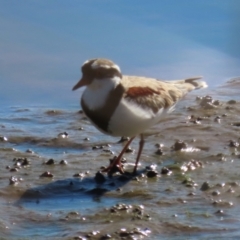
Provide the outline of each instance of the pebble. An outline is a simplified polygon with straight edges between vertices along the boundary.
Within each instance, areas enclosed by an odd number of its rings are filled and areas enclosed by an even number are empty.
[[[231,140],[229,142],[229,147],[236,147],[234,148],[239,147],[239,143],[235,141]]]
[[[97,146],[93,146],[92,149],[93,150],[103,149],[103,146],[95,145]]]
[[[67,165],[68,164],[67,160],[61,160],[60,163],[62,165]]]
[[[221,209],[218,210],[214,213],[218,215],[223,215],[224,213],[225,212]]]
[[[54,175],[50,172],[45,172],[41,174],[40,177],[44,177],[53,178]]]
[[[212,194],[212,196],[217,196],[221,194],[219,191],[213,191]]]
[[[163,148],[164,146],[164,144],[158,143],[157,144],[156,142],[155,147],[159,148]]]
[[[162,148],[158,148],[156,152],[154,153],[157,155],[163,155],[163,151]]]
[[[161,174],[165,175],[169,175],[172,174],[172,171],[166,167],[163,167],[161,171]]]
[[[9,184],[11,185],[15,185],[19,182],[17,178],[18,177],[12,176],[9,178]]]
[[[157,166],[156,164],[152,164],[148,166],[146,166],[146,170],[156,170]]]
[[[135,150],[130,147],[128,147],[125,152],[128,153],[130,153],[135,152],[133,151]]]
[[[3,136],[0,136],[0,141],[5,142],[3,141],[8,141],[7,137]]]
[[[82,178],[86,175],[83,173],[77,173],[72,176],[74,177],[78,177]]]
[[[32,149],[28,149],[27,148],[26,153],[29,153],[34,154],[34,151],[30,150]]]
[[[235,123],[230,124],[233,126],[240,127],[240,122],[237,122]]]
[[[235,100],[230,100],[226,103],[229,104],[236,104],[238,102]]]
[[[147,171],[147,174],[146,174],[148,178],[152,178],[157,176],[158,174],[158,172],[153,170]]]
[[[183,149],[186,149],[187,147],[187,143],[184,142],[180,140],[179,141],[178,139],[172,147],[173,150],[175,151],[179,151]]]
[[[13,172],[17,172],[19,170],[16,168],[12,168],[8,171]]]
[[[200,190],[202,191],[206,191],[211,188],[208,182],[204,182],[201,187]]]
[[[46,162],[44,163],[47,165],[51,165],[55,164],[55,160],[54,159],[50,159]]]
[[[69,134],[67,132],[63,132],[58,134],[58,138],[68,138]]]
[[[221,123],[221,118],[218,116],[216,116],[214,120],[214,122],[219,123]]]

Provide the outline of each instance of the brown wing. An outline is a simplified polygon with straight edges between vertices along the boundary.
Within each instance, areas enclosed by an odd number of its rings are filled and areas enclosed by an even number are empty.
[[[123,76],[122,83],[125,89],[125,93],[123,97],[129,101],[132,101],[138,104],[144,108],[148,108],[152,109],[154,113],[158,112],[162,108],[166,109],[170,108],[175,105],[177,101],[181,99],[186,93],[192,90],[203,87],[205,87],[200,85],[194,80],[198,80],[200,78],[184,79],[185,80],[170,81],[166,82],[151,78],[132,76]]]

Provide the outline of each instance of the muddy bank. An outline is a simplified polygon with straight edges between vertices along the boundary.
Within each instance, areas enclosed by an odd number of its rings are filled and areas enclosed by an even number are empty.
[[[111,177],[97,172],[108,165],[110,160],[119,153],[124,143],[119,139],[106,136],[96,130],[78,109],[12,108],[1,114],[0,163],[1,167],[0,188],[0,212],[1,216],[0,227],[2,239],[41,239],[45,238],[52,239],[193,239],[216,239],[220,238],[233,239],[240,235],[239,229],[240,213],[240,176],[239,172],[240,162],[240,100],[236,89],[239,83],[234,81],[212,92],[206,93],[200,96],[191,95],[181,102],[175,111],[146,133],[146,141],[137,175],[130,174],[135,161],[138,139],[133,142],[130,149],[124,156],[125,175],[115,172]]]

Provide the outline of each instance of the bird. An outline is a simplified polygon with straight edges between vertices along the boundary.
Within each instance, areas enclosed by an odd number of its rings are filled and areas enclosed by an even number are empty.
[[[144,138],[144,132],[149,128],[160,122],[165,115],[173,111],[177,103],[189,92],[193,90],[207,87],[207,83],[200,79],[203,77],[194,77],[181,80],[165,81],[147,77],[123,75],[119,66],[111,60],[103,58],[96,58],[85,61],[81,67],[82,77],[72,89],[75,90],[85,86],[80,102],[83,111],[92,124],[100,131],[105,134],[117,137],[127,136],[129,139],[118,156],[102,172],[112,173],[114,168],[117,168],[120,173],[124,173],[121,163],[123,155],[135,137],[140,135],[139,147],[133,171],[132,173],[136,174],[138,165],[145,141]]]

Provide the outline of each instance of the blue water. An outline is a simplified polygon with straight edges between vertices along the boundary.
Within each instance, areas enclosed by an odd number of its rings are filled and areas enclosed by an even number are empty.
[[[147,239],[236,239],[240,236],[239,229],[239,150],[228,149],[228,139],[239,141],[239,129],[230,124],[240,121],[238,105],[227,111],[225,102],[232,99],[240,100],[239,80],[235,83],[225,83],[230,79],[240,76],[240,37],[239,4],[238,0],[199,1],[194,0],[147,2],[143,0],[90,2],[58,0],[57,6],[55,1],[9,1],[0,1],[0,29],[3,33],[0,42],[0,135],[9,138],[6,142],[0,141],[0,166],[1,170],[0,185],[0,239],[66,239],[78,236],[82,236],[94,230],[100,230],[101,234],[118,231],[122,228],[148,228],[152,231]],[[79,101],[82,90],[73,93],[71,89],[81,76],[79,68],[85,60],[97,57],[110,58],[120,66],[123,74],[145,76],[169,80],[202,75],[210,88],[187,97],[173,117],[156,127],[149,136],[143,153],[141,169],[153,163],[157,164],[158,170],[177,161],[180,165],[193,159],[203,161],[204,168],[185,173],[199,185],[190,189],[182,184],[182,175],[176,171],[171,175],[153,179],[140,178],[139,182],[132,179],[115,186],[110,181],[102,185],[108,191],[96,196],[87,192],[99,187],[94,180],[95,173],[103,166],[107,165],[110,158],[121,150],[122,145],[116,143],[120,140],[99,133],[79,112]],[[151,220],[133,220],[133,213],[114,216],[105,210],[121,202],[133,205],[144,205],[146,214],[150,214]],[[212,112],[202,110],[189,112],[188,107],[197,105],[195,98],[198,94],[202,96],[208,94],[224,103]],[[187,140],[190,145],[203,146],[204,151],[178,154],[172,151],[171,147],[177,139]],[[7,166],[13,167],[15,157],[26,157],[31,161],[31,165],[16,172],[10,172]],[[202,125],[184,125],[189,115],[210,116]],[[224,187],[214,187],[205,193],[199,190],[203,181],[208,181],[213,185],[225,182]],[[160,157],[155,155],[155,143],[164,143],[165,155]],[[74,191],[60,187],[71,180],[76,183]],[[8,185],[11,176],[24,179],[16,185]],[[26,195],[29,190],[37,191],[41,189],[43,195],[32,197]],[[77,173],[85,173],[89,171],[89,175],[78,181],[72,176]],[[45,171],[51,172],[55,177],[49,179],[38,177]],[[228,118],[221,118],[221,124],[217,125],[213,120],[217,115],[221,116],[226,113]],[[58,139],[58,133],[67,132],[70,136],[66,139]],[[80,214],[67,221],[65,217],[72,211]],[[125,156],[132,164],[137,151]],[[103,145],[105,150],[113,151],[91,150],[95,145]],[[220,161],[216,156],[220,153],[225,154],[227,161]],[[44,163],[52,157],[56,163],[51,167]],[[214,200],[222,199],[225,204],[213,205]],[[58,163],[63,159],[68,160],[68,165],[62,166]],[[221,192],[219,196],[211,195],[215,188]],[[137,139],[131,146],[136,150],[138,145]],[[236,192],[227,193],[230,187]],[[222,209],[224,214],[215,214]],[[194,197],[187,194],[194,191]],[[34,153],[26,153],[30,149]],[[237,186],[230,186],[234,182]]]

